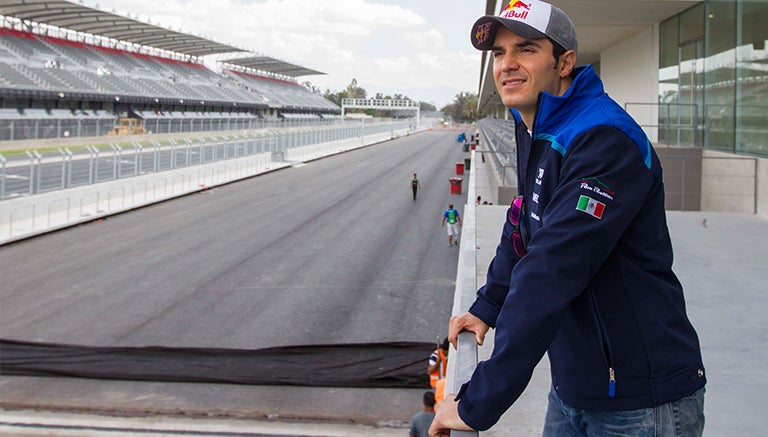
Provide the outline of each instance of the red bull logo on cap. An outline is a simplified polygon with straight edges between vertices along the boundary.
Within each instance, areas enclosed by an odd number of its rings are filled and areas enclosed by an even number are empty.
[[[519,0],[512,0],[505,9],[501,12],[500,17],[505,18],[524,20],[527,17],[530,10],[530,3],[527,4]]]
[[[489,38],[490,34],[491,23],[490,22],[478,25],[476,32],[475,37],[478,43],[483,43]]]

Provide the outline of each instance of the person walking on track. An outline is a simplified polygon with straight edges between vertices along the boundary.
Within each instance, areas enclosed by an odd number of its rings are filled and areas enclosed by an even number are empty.
[[[414,173],[412,178],[411,181],[411,185],[413,196],[413,200],[415,201],[417,197],[417,192],[421,189],[421,185],[416,173]]]
[[[448,209],[444,212],[441,224],[441,227],[445,226],[447,222],[447,229],[448,241],[450,246],[458,245],[458,239],[460,231],[459,228],[461,225],[461,218],[457,210],[455,210],[453,204],[449,204]]]

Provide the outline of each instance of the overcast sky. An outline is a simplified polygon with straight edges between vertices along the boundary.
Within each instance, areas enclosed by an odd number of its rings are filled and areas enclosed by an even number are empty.
[[[373,98],[378,91],[386,95],[402,94],[416,100],[432,103],[439,108],[453,101],[457,94],[463,91],[477,93],[481,54],[472,47],[469,39],[470,29],[475,20],[484,13],[484,1],[460,0],[303,0],[83,0],[86,5],[133,16],[157,24],[276,58],[327,74],[300,77],[299,81],[309,81],[323,90],[341,91],[354,79]]]

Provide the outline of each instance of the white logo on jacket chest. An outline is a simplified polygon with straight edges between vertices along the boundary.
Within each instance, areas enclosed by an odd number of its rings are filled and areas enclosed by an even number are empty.
[[[544,173],[544,169],[539,167],[537,177],[535,181],[536,186],[537,185],[541,185],[542,184],[542,180]]]

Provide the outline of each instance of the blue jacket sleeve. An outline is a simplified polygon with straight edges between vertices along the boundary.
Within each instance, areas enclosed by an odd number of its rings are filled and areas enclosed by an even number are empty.
[[[643,204],[652,184],[652,174],[644,163],[637,146],[619,129],[599,126],[577,137],[562,158],[557,178],[546,205],[539,212],[541,226],[532,234],[526,256],[517,260],[508,238],[509,222],[505,226],[502,240],[488,273],[489,284],[481,289],[471,311],[485,321],[494,319],[496,329],[493,353],[489,359],[478,364],[471,379],[459,392],[459,413],[464,422],[476,430],[485,430],[491,427],[521,394],[528,383],[535,367],[557,334],[570,303],[583,292],[615,246]],[[587,178],[597,178],[610,187],[615,194],[612,200],[601,198],[605,205],[600,219],[577,209],[580,196],[586,193],[582,182]]]

